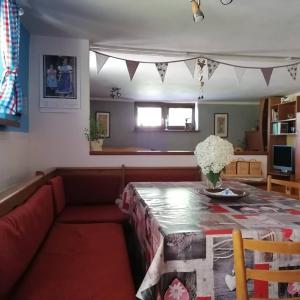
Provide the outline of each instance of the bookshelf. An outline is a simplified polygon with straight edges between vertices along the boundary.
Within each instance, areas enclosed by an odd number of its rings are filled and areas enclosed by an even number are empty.
[[[273,162],[272,151],[273,145],[290,145],[294,147],[295,151],[295,174],[296,180],[300,180],[300,160],[298,163],[297,158],[300,154],[300,143],[298,135],[300,131],[300,96],[289,97],[288,101],[282,102],[280,97],[269,97],[268,100],[268,168],[268,174],[274,175],[274,171],[272,169],[272,160]]]

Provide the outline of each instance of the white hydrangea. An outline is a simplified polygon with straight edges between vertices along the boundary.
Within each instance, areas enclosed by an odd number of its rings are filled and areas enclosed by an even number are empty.
[[[234,160],[234,152],[233,145],[229,142],[215,135],[211,135],[202,142],[198,143],[195,149],[194,153],[196,157],[198,164],[202,170],[202,172],[206,175],[211,171],[214,173],[220,173],[225,166]]]

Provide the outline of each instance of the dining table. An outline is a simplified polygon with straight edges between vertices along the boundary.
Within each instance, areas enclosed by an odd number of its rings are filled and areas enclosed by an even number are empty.
[[[300,201],[278,193],[270,192],[236,181],[225,181],[224,188],[245,192],[245,196],[238,199],[227,197],[214,199],[207,195],[205,182],[132,182],[125,187],[119,205],[122,210],[129,215],[130,222],[136,234],[140,251],[144,259],[146,269],[146,273],[136,295],[137,299],[150,300],[232,300],[236,298],[235,289],[235,278],[233,258],[232,230],[236,228],[241,229],[243,238],[277,241],[300,241]],[[245,256],[246,266],[258,269],[265,269],[284,270],[300,268],[300,255],[285,256],[277,254],[254,252],[246,252]],[[300,283],[274,283],[255,280],[247,283],[250,294],[255,297],[291,298],[300,296]]]

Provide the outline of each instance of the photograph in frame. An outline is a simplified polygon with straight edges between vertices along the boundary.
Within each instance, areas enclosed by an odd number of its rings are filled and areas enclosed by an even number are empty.
[[[41,60],[40,92],[41,96],[40,103],[41,108],[67,109],[78,108],[80,107],[79,96],[78,71],[78,62],[76,56],[60,55],[42,55]]]
[[[228,137],[228,114],[226,113],[215,113],[214,116],[214,135],[224,138]]]
[[[109,138],[110,136],[110,113],[108,112],[96,112],[96,119],[98,123],[99,121],[99,125],[103,132],[103,137],[105,138]]]

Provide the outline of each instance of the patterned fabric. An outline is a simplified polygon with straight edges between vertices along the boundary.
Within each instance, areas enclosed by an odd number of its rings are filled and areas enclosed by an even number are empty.
[[[2,57],[4,68],[0,84],[0,113],[14,115],[21,112],[22,93],[20,88],[18,71],[19,59],[20,24],[19,9],[15,0],[1,0],[0,23],[0,33]]]
[[[228,181],[226,186],[248,192],[249,196],[237,200],[211,199],[202,193],[205,184],[198,182],[179,182],[131,183],[125,188],[120,206],[123,210],[129,214],[131,222],[136,232],[145,260],[147,272],[137,294],[137,298],[145,300],[169,299],[210,300],[236,300],[232,240],[232,228],[240,228],[244,238],[279,241],[300,241],[300,201],[285,197],[279,194],[267,192],[238,182]],[[245,259],[247,267],[258,269],[271,269],[275,270],[300,269],[300,255],[294,255],[290,256],[255,252],[248,252]],[[262,298],[291,298],[300,296],[300,283],[269,283],[255,280],[248,283],[248,289],[251,297]]]

